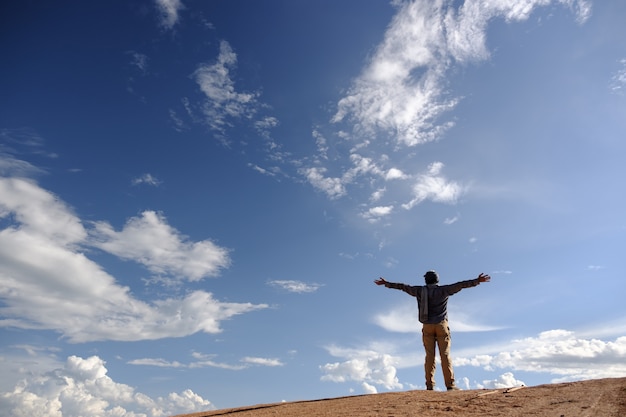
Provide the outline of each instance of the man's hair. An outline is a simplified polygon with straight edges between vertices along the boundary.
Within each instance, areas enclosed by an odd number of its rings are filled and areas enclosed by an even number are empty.
[[[427,272],[426,273],[424,276],[426,284],[435,284],[439,282],[438,274],[433,270],[431,270]]]

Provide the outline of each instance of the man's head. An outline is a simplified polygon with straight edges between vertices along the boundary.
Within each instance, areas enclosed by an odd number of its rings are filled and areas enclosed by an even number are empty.
[[[426,273],[424,276],[426,284],[437,284],[439,281],[438,274],[433,270],[431,270],[427,272]]]

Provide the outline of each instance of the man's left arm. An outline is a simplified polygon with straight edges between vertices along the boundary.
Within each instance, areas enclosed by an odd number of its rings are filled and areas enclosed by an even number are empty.
[[[470,280],[462,281],[452,284],[448,286],[448,294],[451,295],[456,293],[460,291],[465,288],[475,287],[484,282],[490,282],[490,276],[481,272],[478,277],[474,279]]]

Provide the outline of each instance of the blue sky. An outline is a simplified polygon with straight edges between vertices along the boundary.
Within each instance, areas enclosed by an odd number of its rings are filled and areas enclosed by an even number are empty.
[[[0,307],[0,412],[32,416],[158,416],[246,405],[424,388],[423,357],[415,300],[401,292],[374,286],[375,278],[421,285],[424,271],[435,268],[445,284],[489,273],[493,281],[453,296],[449,307],[456,378],[463,389],[626,376],[625,246],[626,64],[626,3],[620,0],[443,1],[239,1],[149,0],[108,2],[13,2],[2,5],[0,47]]]

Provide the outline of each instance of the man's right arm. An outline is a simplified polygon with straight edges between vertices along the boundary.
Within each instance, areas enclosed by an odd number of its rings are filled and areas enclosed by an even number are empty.
[[[419,287],[410,286],[402,283],[393,283],[387,281],[382,277],[375,281],[374,282],[378,285],[383,285],[387,288],[389,288],[401,290],[413,296],[417,296],[417,292]]]

